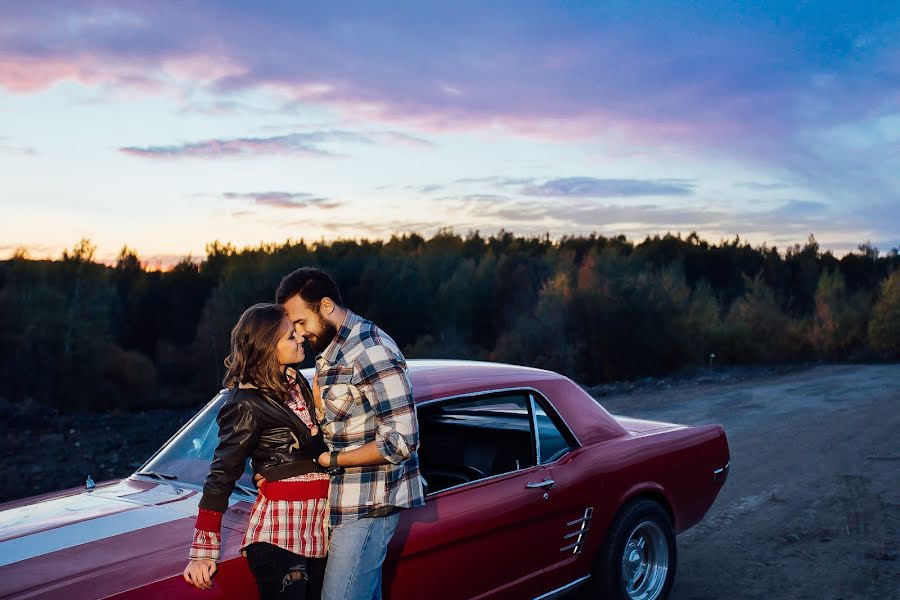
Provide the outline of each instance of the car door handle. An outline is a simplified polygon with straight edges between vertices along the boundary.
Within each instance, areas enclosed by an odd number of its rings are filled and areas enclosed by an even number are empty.
[[[528,488],[546,488],[550,489],[555,485],[555,481],[551,479],[546,479],[539,482],[527,483],[525,487]]]

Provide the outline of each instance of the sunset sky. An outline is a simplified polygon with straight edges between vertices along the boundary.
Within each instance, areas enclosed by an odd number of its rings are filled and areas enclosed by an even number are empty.
[[[696,231],[711,243],[739,234],[743,240],[785,247],[815,234],[822,247],[841,254],[868,240],[884,251],[900,245],[900,3],[892,2],[249,2],[71,2],[4,2],[0,7],[0,259],[26,247],[32,257],[56,256],[86,236],[98,246],[98,258],[110,259],[127,243],[145,260],[168,262],[185,255],[203,256],[206,243],[219,239],[240,246],[291,239],[380,238],[413,230],[429,236],[442,227],[492,234],[503,228],[518,234],[622,234],[638,240],[649,234]]]

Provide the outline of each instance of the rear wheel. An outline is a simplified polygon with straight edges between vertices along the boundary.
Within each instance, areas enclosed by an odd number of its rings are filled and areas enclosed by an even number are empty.
[[[677,560],[677,554],[674,531],[668,514],[658,503],[648,499],[639,499],[624,506],[617,515],[608,531],[607,537],[596,560],[589,588],[589,597],[613,600],[662,600],[668,597],[674,579]]]

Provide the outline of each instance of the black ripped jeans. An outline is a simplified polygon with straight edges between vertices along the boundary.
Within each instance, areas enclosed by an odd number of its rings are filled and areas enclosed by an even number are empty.
[[[310,558],[301,556],[269,543],[252,543],[245,548],[246,557],[257,584],[261,600],[320,600],[326,562],[327,558]]]

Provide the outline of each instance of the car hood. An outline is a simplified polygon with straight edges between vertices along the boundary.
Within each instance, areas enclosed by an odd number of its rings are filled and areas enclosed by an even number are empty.
[[[52,545],[64,547],[78,538],[95,538],[100,534],[114,535],[149,522],[196,514],[198,498],[195,490],[132,479],[126,479],[89,490],[79,489],[69,490],[52,496],[3,505],[0,510],[0,563],[7,564],[18,554],[25,554],[23,544],[18,544],[19,552],[14,552],[9,542],[43,534],[45,538],[55,538]],[[110,526],[122,522],[122,527]],[[75,532],[83,532],[84,536],[77,536]]]
[[[56,495],[3,505],[0,509],[0,597],[34,598],[65,597],[69,599],[105,597],[180,572],[187,558],[200,496],[199,490],[135,479],[127,479],[90,490],[73,490]],[[239,529],[234,522],[242,517],[230,510],[223,522],[224,529]]]

